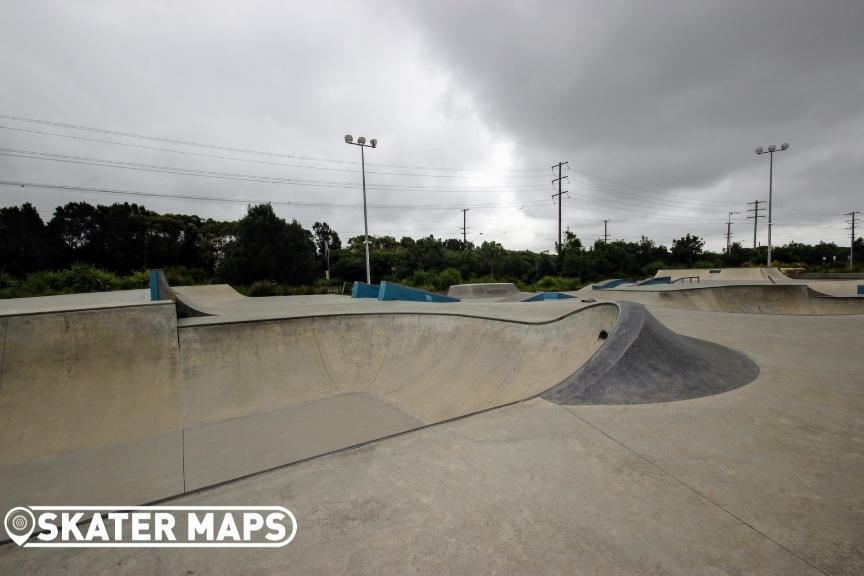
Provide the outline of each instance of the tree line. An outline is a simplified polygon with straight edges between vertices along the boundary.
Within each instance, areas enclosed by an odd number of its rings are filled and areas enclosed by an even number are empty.
[[[226,282],[261,293],[286,293],[278,287],[307,287],[307,292],[325,286],[325,271],[329,269],[332,282],[365,280],[364,237],[351,237],[344,246],[337,232],[325,222],[316,222],[311,230],[277,216],[269,204],[250,206],[238,221],[221,221],[190,215],[156,213],[138,204],[91,205],[85,202],[73,202],[57,207],[47,224],[31,204],[0,208],[0,289],[45,271],[76,270],[80,278],[83,266],[120,276],[129,276],[155,267],[170,270],[178,283]],[[441,291],[451,284],[472,281],[513,281],[528,289],[573,289],[586,283],[613,277],[639,278],[653,275],[660,268],[762,265],[766,254],[734,243],[728,254],[706,251],[704,239],[689,234],[674,240],[670,249],[644,236],[637,242],[598,240],[588,247],[569,229],[554,253],[507,249],[498,242],[485,241],[477,245],[454,238],[370,236],[370,264],[374,280],[385,279]],[[792,243],[774,248],[773,255],[777,263],[814,269],[848,267],[848,248],[825,242],[815,245]],[[855,242],[864,257],[864,239]]]

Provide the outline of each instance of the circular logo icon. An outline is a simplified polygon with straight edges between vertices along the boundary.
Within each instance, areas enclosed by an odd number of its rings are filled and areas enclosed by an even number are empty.
[[[23,545],[35,529],[35,518],[32,512],[26,507],[17,507],[8,511],[4,519],[4,526],[9,537],[19,546]]]

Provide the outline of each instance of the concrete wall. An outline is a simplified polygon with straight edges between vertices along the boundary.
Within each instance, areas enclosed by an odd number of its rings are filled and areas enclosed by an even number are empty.
[[[618,318],[617,305],[592,305],[555,322],[532,324],[449,315],[387,314],[318,317],[177,327],[174,304],[167,302],[97,310],[82,310],[0,317],[0,513],[17,505],[81,504],[102,505],[140,504],[537,395],[576,371],[603,343],[598,333],[612,330]]]
[[[0,509],[29,504],[102,504],[146,502],[183,491],[179,365],[174,304],[167,303],[104,309],[0,317],[2,344],[0,381]]]

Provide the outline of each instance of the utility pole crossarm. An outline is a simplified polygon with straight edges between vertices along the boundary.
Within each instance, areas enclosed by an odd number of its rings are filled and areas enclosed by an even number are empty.
[[[558,187],[558,193],[551,195],[554,197],[558,196],[558,240],[557,244],[558,252],[560,252],[562,247],[562,195],[568,192],[566,191],[562,191],[562,181],[570,177],[566,176],[562,176],[562,170],[563,166],[567,165],[569,166],[567,162],[559,162],[551,167],[554,169],[557,168],[558,172],[558,177],[552,180],[552,184],[557,183]]]
[[[747,212],[753,212],[753,215],[747,217],[747,219],[754,219],[753,240],[753,249],[755,250],[757,247],[757,238],[758,218],[764,218],[765,216],[759,214],[760,210],[764,210],[764,208],[760,209],[759,205],[767,203],[764,201],[757,200],[753,202],[747,203],[748,206],[753,204],[754,208],[748,209]]]
[[[467,212],[470,211],[470,208],[464,208],[460,210],[463,214],[463,224],[462,228],[463,236],[463,243],[467,249],[467,230],[469,229],[467,226]]]
[[[849,265],[850,273],[853,269],[854,263],[854,252],[856,221],[857,220],[856,216],[862,212],[858,211],[852,211],[849,213],[845,213],[844,216],[849,216],[851,219],[846,222],[851,225],[848,229],[850,230],[850,244]]]

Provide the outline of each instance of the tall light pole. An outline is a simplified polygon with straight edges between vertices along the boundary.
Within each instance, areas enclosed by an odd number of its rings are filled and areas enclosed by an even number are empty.
[[[755,149],[755,154],[760,155],[767,152],[770,156],[769,167],[769,190],[768,213],[768,236],[767,259],[767,266],[770,267],[772,262],[771,256],[772,250],[772,229],[773,225],[772,216],[773,171],[773,153],[786,150],[790,147],[788,143],[783,143],[778,151],[776,145],[769,145],[767,151],[760,146]]]
[[[377,148],[377,139],[371,139],[367,145],[365,137],[359,137],[355,143],[353,137],[349,134],[344,137],[345,143],[361,147],[361,168],[362,176],[363,198],[364,234],[365,257],[366,269],[366,278],[367,284],[371,284],[370,260],[369,255],[368,222],[366,196],[365,169],[365,147]]]

